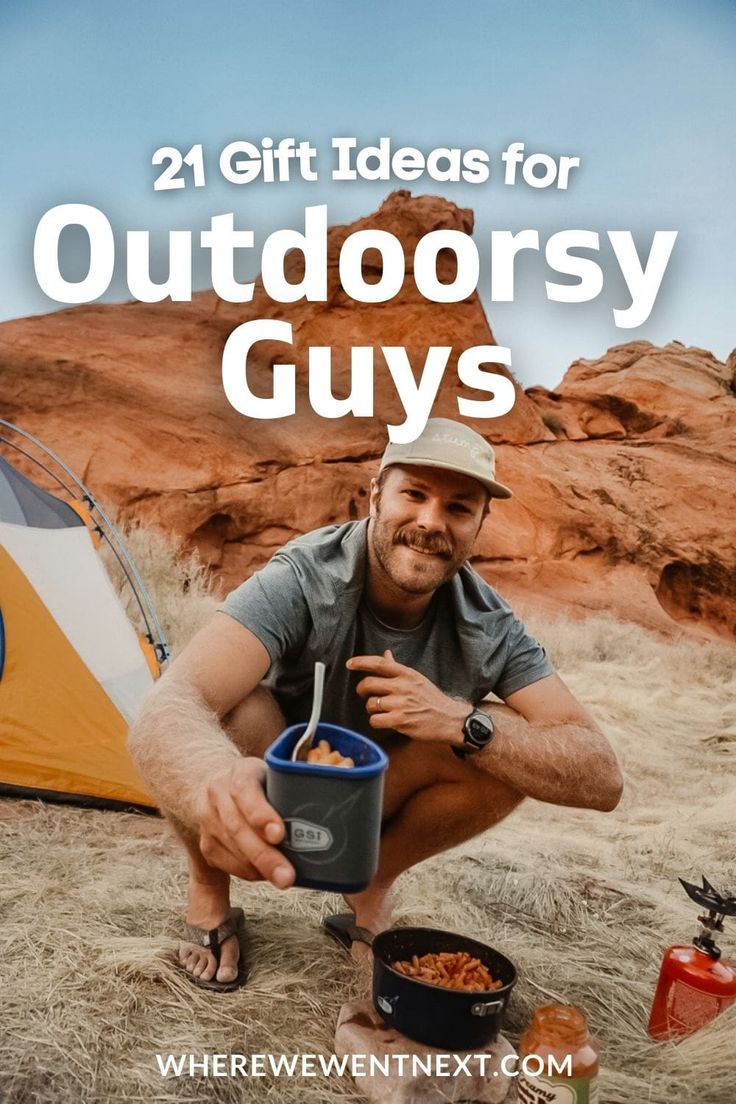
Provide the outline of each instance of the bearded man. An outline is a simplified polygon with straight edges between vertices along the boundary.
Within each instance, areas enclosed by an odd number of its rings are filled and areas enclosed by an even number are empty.
[[[286,826],[265,798],[263,752],[287,724],[303,722],[309,714],[315,660],[327,663],[322,718],[376,739],[388,754],[379,863],[373,882],[364,891],[345,897],[351,912],[327,919],[326,929],[349,945],[355,925],[377,932],[390,924],[390,889],[398,876],[416,863],[492,828],[527,796],[555,804],[611,811],[620,800],[622,779],[614,753],[600,729],[554,671],[543,647],[530,636],[505,602],[467,563],[492,499],[510,498],[511,491],[496,480],[494,449],[463,423],[437,418],[409,445],[389,444],[371,486],[369,519],[320,529],[285,545],[264,567],[236,589],[178,657],[152,692],[129,738],[133,759],[187,849],[190,875],[187,914],[190,938],[179,947],[182,967],[199,985],[224,990],[237,987],[246,977],[242,910],[230,908],[230,879],[267,880],[280,890],[291,887],[296,873],[279,847]]]

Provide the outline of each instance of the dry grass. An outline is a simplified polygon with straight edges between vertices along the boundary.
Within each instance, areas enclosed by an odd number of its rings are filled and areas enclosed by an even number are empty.
[[[644,1029],[663,946],[691,938],[695,910],[675,882],[678,874],[695,879],[704,871],[718,887],[736,888],[734,846],[734,718],[726,713],[734,698],[733,650],[725,646],[663,642],[632,626],[601,619],[536,625],[564,676],[606,729],[621,759],[627,780],[626,796],[617,811],[607,815],[527,803],[496,831],[417,867],[399,881],[398,920],[469,932],[501,948],[518,963],[520,975],[506,1030],[513,1040],[534,1004],[551,996],[580,1004],[604,1048],[601,1104],[731,1104],[734,1099],[734,1035],[736,1008],[680,1045],[652,1043]],[[156,1052],[331,1052],[338,1009],[346,999],[369,993],[369,972],[334,952],[319,932],[319,919],[339,902],[333,897],[303,890],[281,893],[264,886],[237,886],[236,897],[253,921],[253,973],[248,988],[230,996],[208,995],[191,986],[172,966],[171,954],[184,888],[183,864],[165,826],[156,819],[8,801],[0,806],[0,844],[3,860],[0,1043],[0,1099],[13,1104],[264,1100],[292,1104],[361,1101],[360,1091],[348,1079],[162,1079],[155,1064]],[[166,548],[150,549],[151,565],[136,545],[136,554],[171,627],[184,609],[173,568],[160,569]],[[186,630],[175,636],[179,642],[214,605],[199,582]],[[736,946],[736,923],[723,938],[724,947]]]
[[[181,554],[163,534],[132,525],[120,525],[125,542],[153,600],[163,629],[174,656],[217,607],[218,601],[211,593],[206,570],[196,553]],[[105,544],[102,544],[103,557],[128,613],[139,629],[143,629],[138,608],[129,588],[125,583],[118,563]]]

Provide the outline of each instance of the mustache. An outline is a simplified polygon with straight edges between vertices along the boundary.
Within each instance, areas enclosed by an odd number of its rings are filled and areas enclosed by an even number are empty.
[[[395,534],[393,544],[403,545],[420,552],[437,555],[447,559],[452,558],[453,550],[451,543],[441,535],[428,533],[422,530],[404,527]]]

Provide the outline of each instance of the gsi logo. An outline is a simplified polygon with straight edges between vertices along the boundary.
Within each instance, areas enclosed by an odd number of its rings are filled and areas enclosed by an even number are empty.
[[[333,844],[333,837],[329,829],[301,819],[292,818],[285,821],[288,827],[289,835],[285,845],[293,851],[321,851],[329,849]]]

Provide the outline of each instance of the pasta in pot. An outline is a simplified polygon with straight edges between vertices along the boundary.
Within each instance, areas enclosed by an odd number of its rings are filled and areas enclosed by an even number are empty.
[[[428,953],[421,956],[413,955],[411,960],[397,960],[392,963],[393,968],[406,976],[431,984],[466,992],[494,991],[501,988],[503,983],[499,980],[495,980],[480,960],[471,956],[467,951],[457,952]]]

